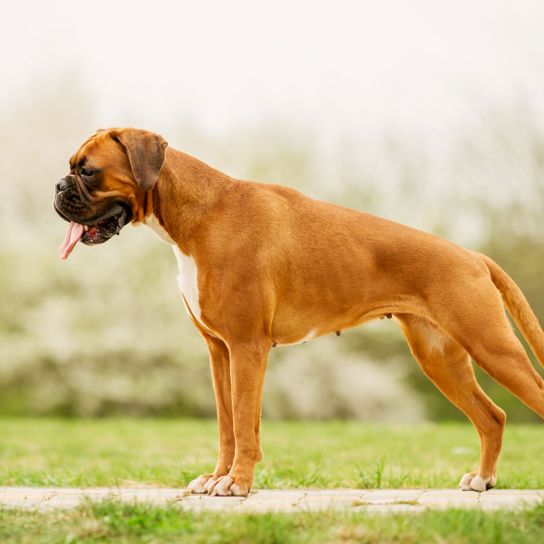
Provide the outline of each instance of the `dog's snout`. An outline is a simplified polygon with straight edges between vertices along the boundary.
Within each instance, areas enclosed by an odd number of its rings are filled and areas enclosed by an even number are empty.
[[[68,183],[66,179],[67,178],[62,178],[56,185],[56,191],[59,192],[60,192],[68,188]]]

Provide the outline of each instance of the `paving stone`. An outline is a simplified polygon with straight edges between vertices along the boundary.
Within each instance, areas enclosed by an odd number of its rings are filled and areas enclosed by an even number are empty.
[[[40,501],[31,501],[14,499],[8,502],[0,501],[0,509],[11,509],[32,510],[37,509],[40,505]]]
[[[289,498],[282,499],[284,498],[273,498],[275,497],[262,498],[258,497],[254,498],[249,497],[245,500],[243,504],[248,506],[259,503],[282,504],[290,505],[294,505],[298,503],[304,496],[304,494],[300,494]]]
[[[231,510],[237,507],[246,500],[244,497],[215,497],[199,496],[196,500],[191,497],[185,497],[173,504],[185,510],[197,511],[210,510]]]
[[[125,502],[147,502],[155,504],[164,503],[173,503],[182,499],[182,496],[178,490],[172,489],[124,489],[118,491],[114,497]]]
[[[432,489],[430,490],[421,490],[426,495],[432,495],[454,497],[467,497],[469,498],[476,497],[476,498],[481,494],[477,492],[470,490],[471,491],[466,491],[459,489]]]
[[[417,503],[426,507],[442,509],[447,508],[477,508],[479,505],[479,493],[472,491],[450,490],[439,490],[437,491],[429,491],[424,493],[418,498]]]
[[[263,490],[254,494],[250,494],[244,502],[240,505],[239,509],[244,511],[259,512],[263,512],[267,511],[276,512],[293,511],[296,506],[306,495],[306,491],[298,491],[288,490],[284,491],[278,490]]]
[[[291,500],[298,500],[304,496],[309,492],[305,490],[257,490],[251,493],[247,498],[248,501],[254,499],[258,497],[260,500],[275,499],[288,501]]]
[[[293,507],[297,510],[308,510],[315,511],[313,510],[340,509],[350,509],[361,504],[360,494],[353,493],[351,494],[318,494],[310,493],[304,497]]]
[[[448,498],[450,499],[438,500],[435,502],[419,503],[417,504],[424,507],[427,509],[441,510],[454,508],[457,509],[477,509],[481,507],[478,501],[474,501],[458,500],[452,498]]]
[[[341,495],[320,495],[308,494],[302,498],[300,502],[309,502],[332,503],[336,503],[347,502],[351,503],[356,502],[361,503],[361,496],[356,494],[350,495],[351,494]]]
[[[479,504],[482,509],[498,509],[502,508],[515,509],[521,509],[538,505],[543,502],[543,497],[535,493],[529,494],[520,494],[515,494],[507,495],[509,494],[491,495],[483,494],[480,498]]]
[[[250,494],[240,507],[241,509],[255,511],[287,511],[292,508],[306,495],[306,491],[299,491],[263,490],[254,494]]]
[[[302,500],[290,509],[293,511],[320,511],[333,509],[336,510],[351,510],[360,505],[360,502],[357,502],[357,500],[345,501],[310,501]]]
[[[75,508],[82,504],[83,500],[81,497],[56,497],[46,501],[41,502],[37,506],[38,511],[47,511],[59,509],[70,509]]]
[[[508,496],[519,495],[540,495],[544,494],[544,490],[539,490],[517,489],[498,489],[494,488],[489,490],[482,494],[482,497],[493,496],[499,496],[504,495]]]
[[[425,493],[425,490],[397,490],[392,489],[388,490],[379,490],[370,492],[366,492],[361,496],[361,500],[365,503],[370,504],[389,504],[403,502],[405,501],[410,502],[415,501]]]
[[[247,497],[229,496],[218,496],[196,495],[190,495],[179,498],[181,502],[186,502],[207,504],[228,503],[237,504],[247,500]]]
[[[350,489],[328,490],[254,490],[249,497],[209,497],[205,495],[189,495],[184,489],[160,488],[53,488],[0,487],[0,508],[10,508],[33,509],[46,512],[55,509],[76,507],[85,501],[118,500],[125,502],[142,502],[166,507],[173,506],[192,511],[225,511],[241,513],[248,512],[288,512],[317,511],[327,509],[351,509],[358,512],[390,513],[395,512],[419,512],[429,508],[440,509],[455,507],[490,509],[517,509],[529,507],[544,502],[544,490],[510,490],[502,489],[481,493],[451,489],[435,490],[394,490],[358,490]]]
[[[413,513],[415,514],[423,512],[426,509],[423,507],[418,505],[400,504],[376,504],[372,505],[364,505],[359,507],[356,511],[360,512],[380,514],[405,513]]]
[[[250,503],[247,501],[241,504],[239,508],[235,511],[256,513],[265,512],[294,512],[296,509],[296,503],[289,501],[280,501],[268,500],[266,501],[254,501]]]
[[[329,496],[333,497],[340,496],[350,496],[356,498],[358,498],[367,493],[368,493],[368,490],[342,489],[333,489],[329,490],[306,490],[306,497],[323,496]]]
[[[46,496],[50,496],[54,495],[53,490],[46,488],[28,488],[16,487],[10,488],[4,487],[0,489],[0,501],[9,501],[10,499],[19,500],[43,500]]]

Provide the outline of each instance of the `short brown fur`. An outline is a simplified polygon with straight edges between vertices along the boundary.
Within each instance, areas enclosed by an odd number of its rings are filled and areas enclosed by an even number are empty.
[[[238,181],[175,149],[167,148],[161,172],[149,193],[136,184],[127,155],[111,137],[131,128],[99,132],[82,145],[73,159],[83,158],[103,171],[102,185],[93,195],[100,200],[120,194],[130,202],[136,223],[153,215],[180,250],[196,262],[201,319],[191,317],[208,345],[217,407],[220,439],[218,461],[214,474],[203,475],[192,488],[219,494],[247,494],[251,488],[255,463],[261,459],[259,432],[262,388],[268,353],[272,346],[297,342],[311,333],[316,336],[332,333],[390,314],[396,317],[414,355],[428,377],[473,422],[480,436],[482,448],[479,469],[467,477],[468,484],[479,490],[476,476],[493,486],[505,419],[504,412],[494,405],[477,384],[469,357],[544,418],[544,382],[533,367],[505,317],[502,297],[541,362],[544,358],[544,333],[519,288],[498,265],[485,256],[423,232],[369,214],[314,200],[292,189],[276,185]]]

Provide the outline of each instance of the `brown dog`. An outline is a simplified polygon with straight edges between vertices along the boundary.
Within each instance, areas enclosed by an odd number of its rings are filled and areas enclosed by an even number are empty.
[[[461,248],[440,238],[364,213],[314,200],[282,186],[238,181],[177,150],[171,149],[159,135],[136,129],[113,129],[99,132],[88,139],[70,160],[70,173],[56,185],[55,208],[62,217],[71,222],[67,238],[60,251],[65,259],[79,240],[88,245],[104,242],[129,222],[149,224],[173,249],[179,265],[179,285],[186,308],[209,348],[219,427],[219,456],[214,473],[198,477],[188,486],[193,492],[217,495],[246,495],[251,488],[255,464],[262,458],[259,437],[262,388],[269,350],[272,346],[296,343],[391,314],[398,320],[414,356],[427,376],[474,424],[482,441],[479,470],[463,475],[461,488],[482,491],[494,485],[506,414],[484,394],[476,381],[470,358],[544,418],[544,381],[534,369],[504,314],[504,303],[540,361],[544,361],[544,335],[538,321],[517,285],[498,265],[484,255]]]

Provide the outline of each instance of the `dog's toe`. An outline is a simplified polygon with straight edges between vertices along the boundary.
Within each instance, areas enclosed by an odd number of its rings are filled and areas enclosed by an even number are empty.
[[[210,495],[213,488],[220,478],[221,477],[217,477],[211,476],[207,481],[204,486],[205,492],[209,493]]]
[[[496,484],[496,477],[493,476],[485,478],[480,476],[477,472],[471,472],[464,475],[461,479],[459,486],[462,490],[467,491],[473,491],[482,492],[495,486]]]
[[[467,491],[471,490],[470,483],[477,473],[475,472],[471,472],[463,475],[460,481],[459,486],[462,490]]]
[[[249,488],[244,487],[242,484],[236,483],[234,479],[230,476],[226,475],[221,477],[217,479],[211,487],[211,491],[208,491],[209,495],[216,496],[247,496],[249,492]]]
[[[212,496],[229,496],[233,494],[230,488],[234,481],[232,477],[227,475],[223,476],[216,480],[209,493]]]
[[[207,482],[211,479],[213,475],[209,474],[205,475],[202,475],[191,481],[186,489],[189,491],[196,494],[203,494],[208,492],[208,489],[206,487]]]

